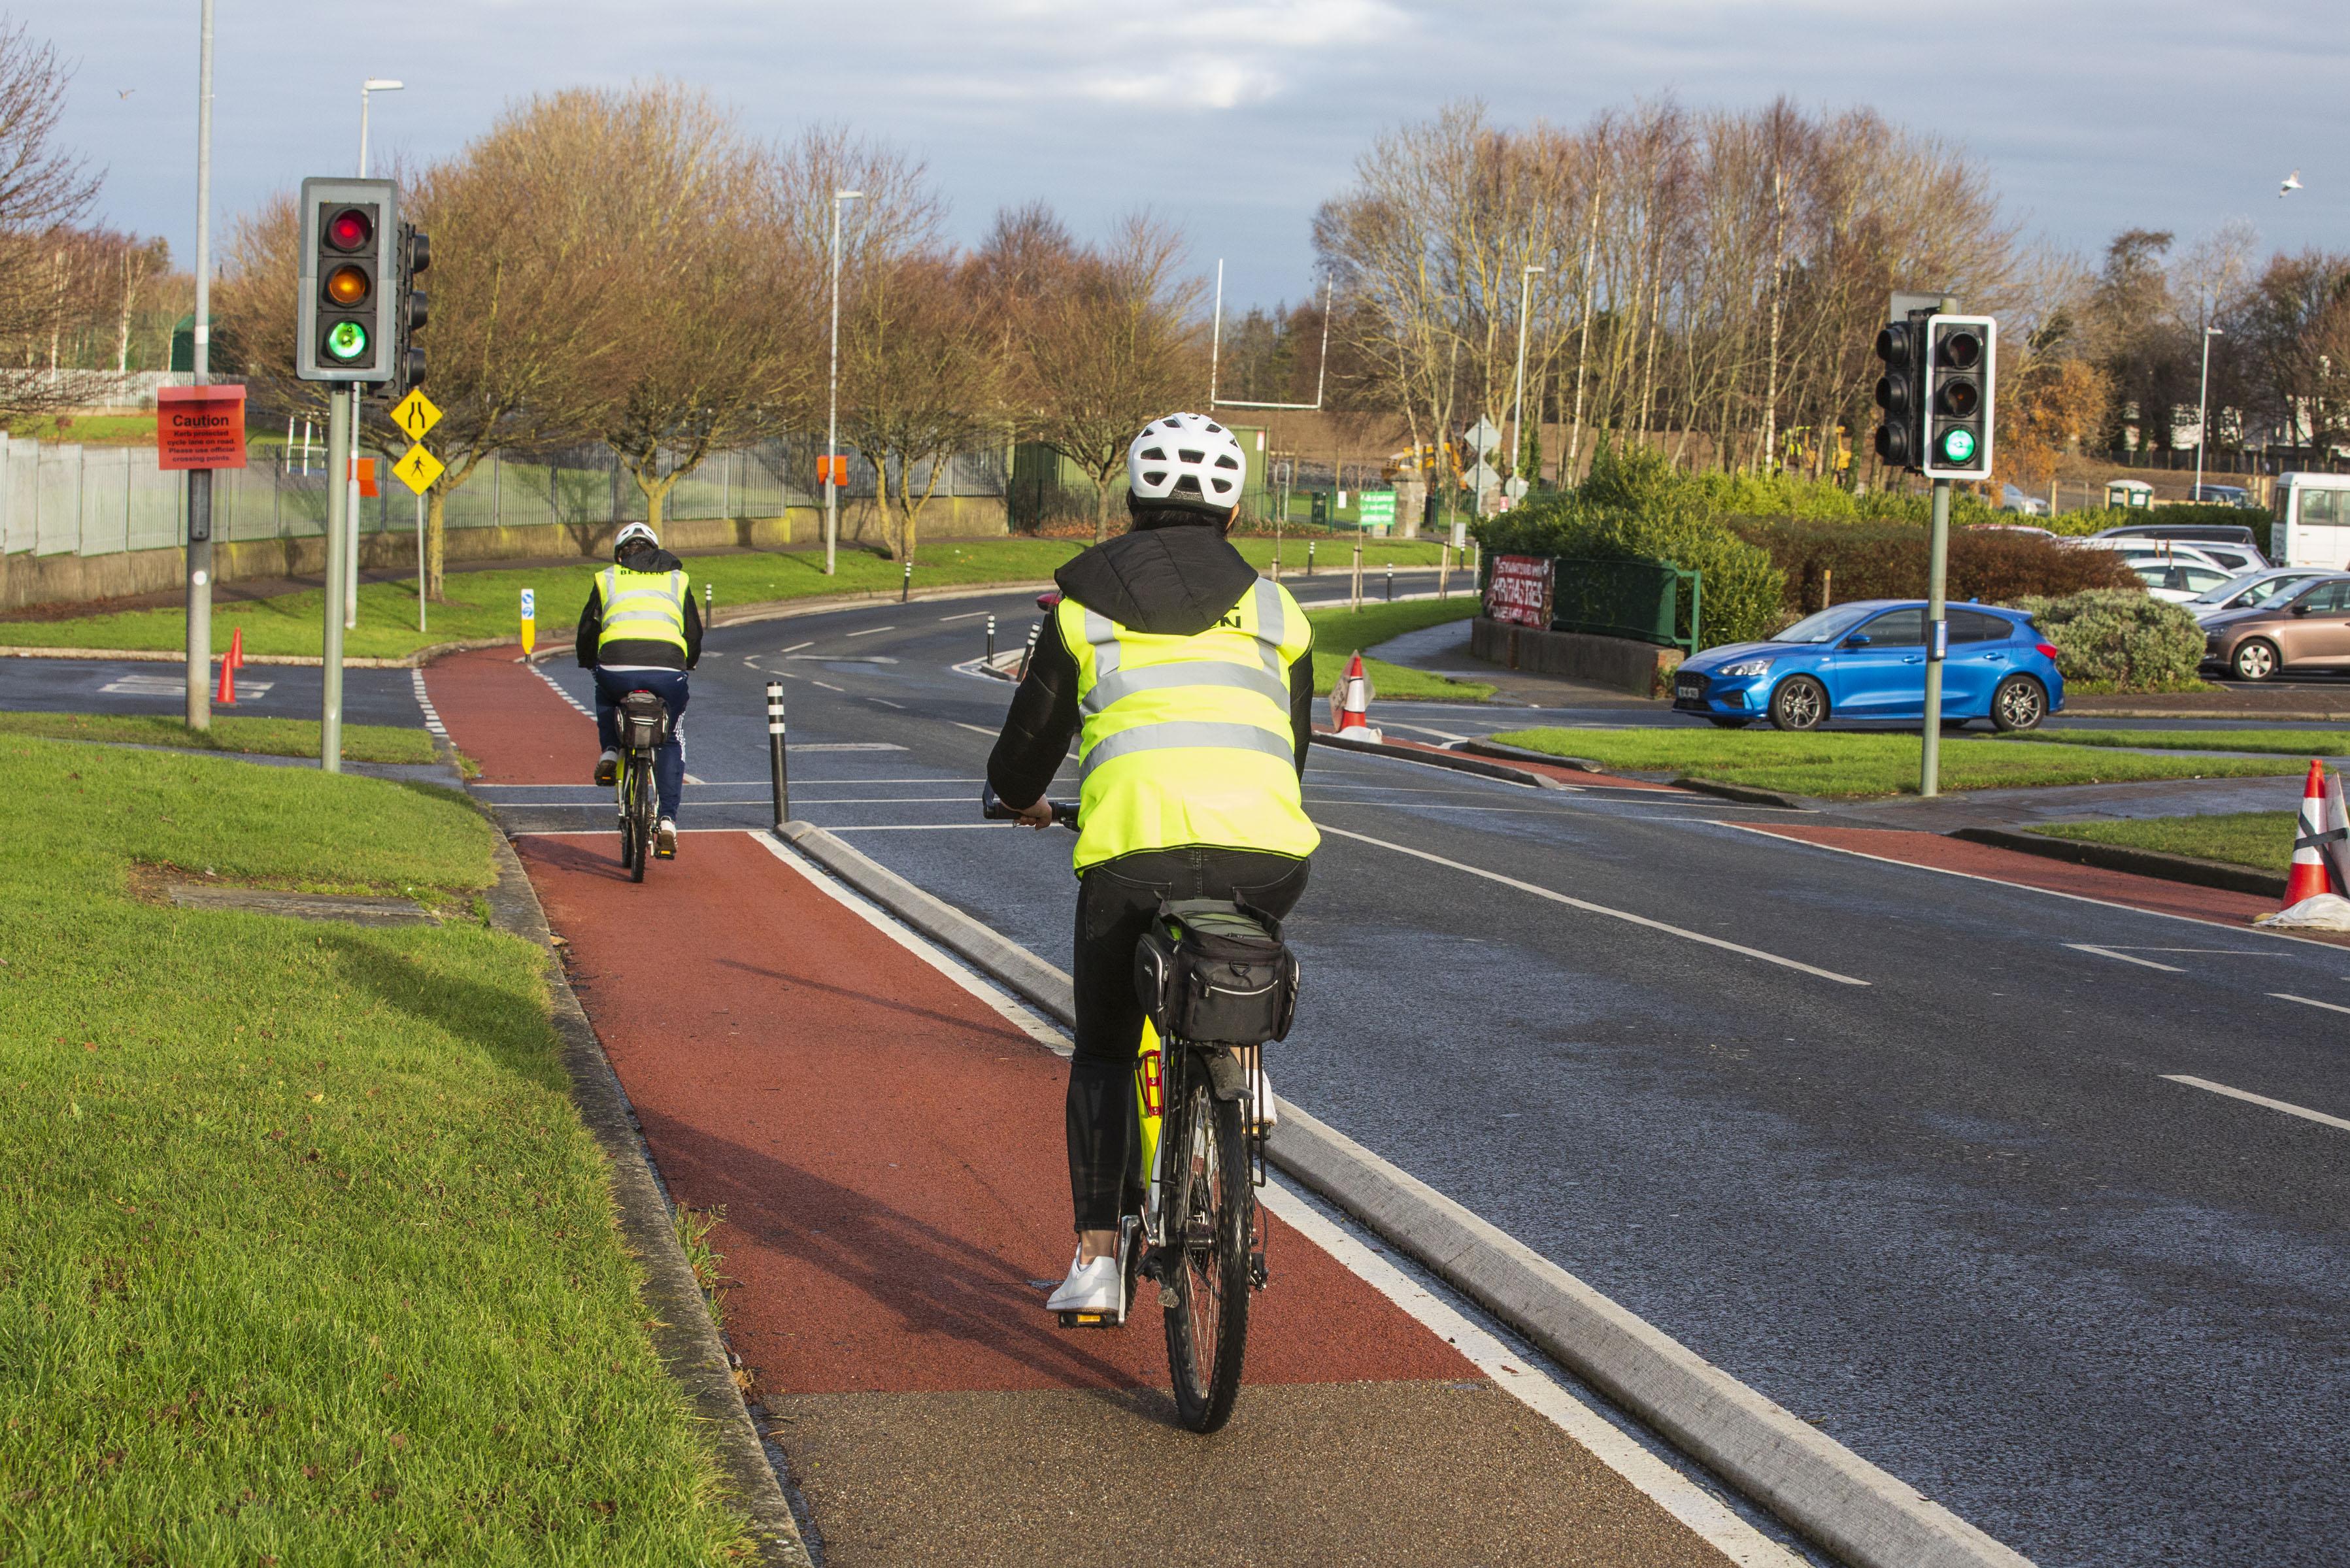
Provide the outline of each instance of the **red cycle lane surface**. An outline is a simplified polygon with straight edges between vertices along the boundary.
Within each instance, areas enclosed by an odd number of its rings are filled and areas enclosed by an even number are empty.
[[[1174,1425],[1160,1320],[1148,1288],[1122,1330],[1062,1330],[1042,1306],[1072,1251],[1061,1113],[1066,1065],[1024,1031],[839,900],[755,835],[693,834],[639,886],[624,878],[610,834],[524,836],[515,844],[565,949],[573,982],[636,1109],[656,1163],[678,1203],[725,1212],[712,1239],[732,1280],[723,1315],[832,1568],[931,1563],[1121,1568],[1172,1547],[1198,1564],[1723,1564],[1719,1552],[1555,1427],[1494,1386],[1445,1342],[1297,1233],[1275,1221],[1269,1243],[1273,1285],[1254,1298],[1246,1389],[1226,1431],[1201,1438]],[[494,783],[576,783],[590,757],[587,721],[508,652],[436,663],[427,681],[452,738]]]

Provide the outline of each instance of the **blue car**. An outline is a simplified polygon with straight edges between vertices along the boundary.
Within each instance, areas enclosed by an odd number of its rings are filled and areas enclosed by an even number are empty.
[[[1674,675],[1674,707],[1733,729],[1764,718],[1781,731],[1809,731],[1826,722],[1919,721],[1923,718],[1927,623],[1922,600],[1873,600],[1837,605],[1792,625],[1769,641],[1708,649],[1679,665]],[[2064,706],[2064,685],[2052,648],[2022,611],[1969,604],[1947,606],[1948,632],[1941,711],[1947,726],[1986,718],[2000,731],[2029,731]]]

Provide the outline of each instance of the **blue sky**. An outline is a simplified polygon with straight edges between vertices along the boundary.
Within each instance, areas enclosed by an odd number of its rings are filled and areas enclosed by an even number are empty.
[[[1311,217],[1376,131],[1458,97],[1482,97],[1497,120],[1578,122],[1596,109],[1669,91],[1691,107],[1760,104],[1783,92],[1818,109],[1862,104],[1971,150],[2028,230],[2088,253],[2126,225],[2173,228],[2186,237],[2245,216],[2270,247],[2350,246],[2350,39],[2338,3],[2064,0],[1920,5],[1910,0],[1650,0],[1617,5],[1369,0],[878,0],[820,5],[770,0],[216,0],[215,225],[306,174],[348,172],[356,153],[359,81],[373,74],[410,84],[376,102],[374,148],[422,161],[453,151],[519,95],[663,75],[706,88],[759,133],[787,134],[811,120],[837,121],[923,156],[951,203],[957,235],[975,237],[998,206],[1043,196],[1083,234],[1140,204],[1182,223],[1202,272],[1226,257],[1231,300],[1268,302],[1309,292]],[[44,0],[15,16],[78,64],[64,130],[108,174],[100,210],[113,225],[167,235],[184,262],[192,241],[195,0]],[[1932,71],[1920,43],[1930,28],[1960,41]],[[2307,188],[2281,202],[2277,182],[2297,166]]]

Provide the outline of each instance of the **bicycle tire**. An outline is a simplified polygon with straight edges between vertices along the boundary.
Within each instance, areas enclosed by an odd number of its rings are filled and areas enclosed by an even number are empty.
[[[650,766],[640,760],[632,770],[631,808],[628,830],[634,844],[631,877],[633,881],[640,883],[644,880],[653,844],[655,824],[650,796],[652,787]]]
[[[633,784],[635,766],[634,755],[624,751],[620,759],[616,784],[616,803],[618,827],[620,839],[620,860],[624,869],[636,870],[636,836],[632,812]]]
[[[1188,1061],[1168,1119],[1168,1280],[1162,1280],[1169,1365],[1179,1419],[1201,1435],[1220,1430],[1229,1420],[1238,1397],[1244,1363],[1250,1294],[1249,1253],[1253,1224],[1253,1197],[1238,1102],[1216,1099],[1201,1064]]]

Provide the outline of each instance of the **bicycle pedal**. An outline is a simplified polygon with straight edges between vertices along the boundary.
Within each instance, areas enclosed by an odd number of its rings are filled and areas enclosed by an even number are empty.
[[[1107,1312],[1060,1312],[1057,1315],[1061,1326],[1068,1328],[1082,1327],[1095,1327],[1110,1328],[1119,1326],[1122,1314]]]

